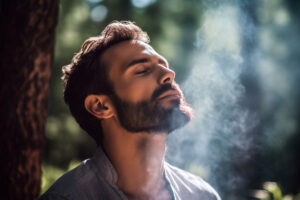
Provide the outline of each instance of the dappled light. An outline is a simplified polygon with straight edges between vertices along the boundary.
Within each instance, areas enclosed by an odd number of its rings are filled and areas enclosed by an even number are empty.
[[[42,193],[62,174],[76,165],[81,161],[92,156],[96,145],[80,127],[72,116],[63,101],[63,89],[61,67],[69,63],[75,53],[79,51],[84,40],[89,37],[99,35],[105,26],[113,20],[132,20],[149,34],[152,47],[166,58],[176,73],[176,80],[180,85],[188,102],[194,108],[194,118],[192,122],[171,134],[167,141],[166,161],[202,177],[207,181],[219,192],[222,199],[242,200],[253,199],[276,199],[280,200],[299,199],[300,185],[299,164],[300,132],[300,91],[298,87],[300,78],[300,37],[300,17],[292,8],[300,3],[290,0],[223,1],[147,0],[129,0],[125,1],[107,0],[78,0],[70,2],[64,0],[60,2],[60,11],[50,89],[48,117],[46,127],[46,146],[44,151]]]

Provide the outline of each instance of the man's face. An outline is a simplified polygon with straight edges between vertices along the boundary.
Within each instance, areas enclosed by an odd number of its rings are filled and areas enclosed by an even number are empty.
[[[132,40],[122,42],[111,47],[102,54],[102,61],[109,67],[108,74],[109,78],[114,89],[114,94],[110,95],[115,105],[120,123],[126,129],[131,132],[169,132],[186,124],[191,118],[192,109],[185,102],[184,97],[179,87],[174,81],[175,73],[169,67],[166,59],[161,56],[149,45],[140,41]]]

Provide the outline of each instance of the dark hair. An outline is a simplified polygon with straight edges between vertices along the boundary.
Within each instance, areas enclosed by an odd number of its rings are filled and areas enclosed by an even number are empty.
[[[107,49],[113,45],[126,40],[139,40],[149,44],[149,38],[146,32],[143,32],[140,28],[130,21],[112,21],[103,31],[100,36],[88,38],[83,44],[79,53],[76,54],[69,65],[63,66],[62,70],[63,72],[63,80],[65,85],[64,96],[65,101],[68,105],[72,114],[83,130],[84,129],[96,142],[99,146],[102,136],[102,130],[100,120],[95,117],[88,112],[87,111],[84,106],[84,99],[90,94],[104,94],[109,95],[114,91],[108,79],[107,72],[109,67],[101,61],[101,54]]]

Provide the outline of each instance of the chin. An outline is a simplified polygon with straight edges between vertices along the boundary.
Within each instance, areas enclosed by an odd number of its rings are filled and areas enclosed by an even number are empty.
[[[175,130],[185,126],[187,124],[192,120],[193,115],[193,111],[191,107],[189,105],[185,104],[186,105],[180,105],[177,107],[173,108],[170,114],[169,119],[169,128],[168,133],[170,133]]]
[[[158,126],[153,126],[150,130],[154,132],[158,132],[158,133],[162,132],[166,132],[169,134],[175,130],[183,127],[192,120],[193,115],[193,111],[191,107],[183,101],[182,101],[178,100],[170,102],[170,105],[167,106],[169,107],[161,108],[164,110],[162,115],[158,122]],[[173,105],[171,105],[172,102]]]

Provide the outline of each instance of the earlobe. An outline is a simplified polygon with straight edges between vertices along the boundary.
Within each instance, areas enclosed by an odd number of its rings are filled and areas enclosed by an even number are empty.
[[[107,119],[114,116],[114,114],[115,114],[113,105],[110,99],[107,95],[100,95],[90,94],[92,95],[88,95],[85,99],[84,105],[86,110],[91,114],[99,119]]]

